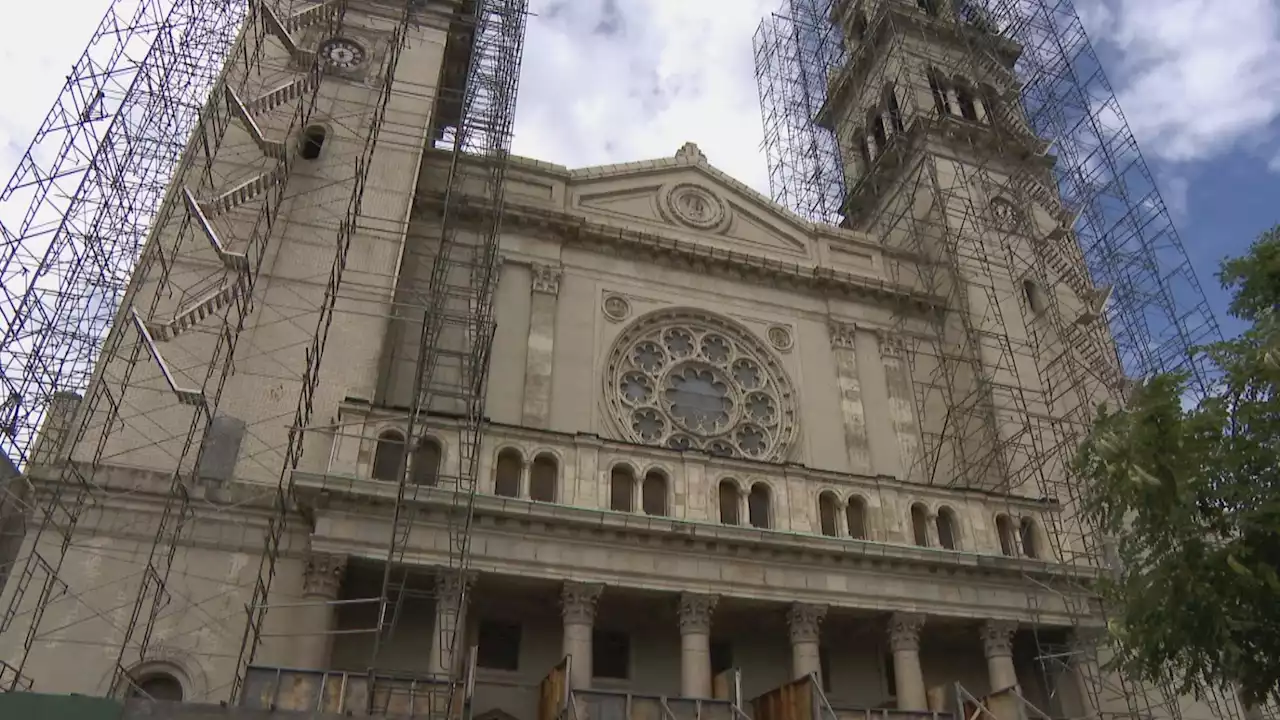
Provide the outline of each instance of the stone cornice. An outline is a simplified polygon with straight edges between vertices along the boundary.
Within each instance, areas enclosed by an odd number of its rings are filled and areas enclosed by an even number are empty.
[[[713,554],[731,550],[737,556],[757,554],[761,559],[827,563],[848,568],[881,568],[907,573],[934,573],[942,571],[958,576],[1019,582],[1031,574],[1048,585],[1070,577],[1072,583],[1091,582],[1097,572],[1039,560],[941,550],[880,542],[827,537],[815,534],[774,531],[671,518],[627,514],[478,494],[473,500],[473,528],[499,527],[511,522],[521,523],[523,532],[551,536],[581,534],[597,537],[606,545],[627,542],[684,553],[700,545]],[[334,513],[375,517],[389,513],[397,498],[396,488],[386,482],[294,472],[294,494],[299,504],[317,514]],[[403,501],[417,509],[424,523],[433,511],[442,517],[454,507],[453,493],[446,489],[421,486],[413,488]]]

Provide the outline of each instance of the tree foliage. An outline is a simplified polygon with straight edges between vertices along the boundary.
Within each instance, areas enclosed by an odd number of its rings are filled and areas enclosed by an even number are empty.
[[[1234,294],[1229,312],[1249,325],[1237,338],[1201,348],[1221,375],[1206,397],[1193,399],[1186,375],[1164,374],[1149,379],[1132,393],[1124,410],[1102,408],[1075,466],[1085,486],[1084,510],[1115,549],[1116,574],[1101,584],[1113,613],[1111,625],[1119,670],[1199,696],[1207,691],[1239,689],[1247,704],[1280,698],[1280,228],[1263,233],[1244,256],[1223,263],[1218,279]]]

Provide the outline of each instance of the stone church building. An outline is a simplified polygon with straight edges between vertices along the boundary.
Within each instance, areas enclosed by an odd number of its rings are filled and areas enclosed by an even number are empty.
[[[592,695],[678,702],[732,697],[749,715],[751,699],[812,673],[832,708],[922,713],[935,705],[930,690],[959,683],[976,695],[1012,688],[1051,716],[1092,713],[1076,664],[1038,662],[1042,642],[1067,647],[1081,626],[1052,534],[1060,502],[1024,487],[1003,491],[924,477],[920,460],[943,419],[920,414],[920,372],[903,312],[929,312],[938,299],[904,278],[911,258],[867,230],[808,222],[722,172],[691,142],[662,158],[582,169],[511,157],[507,172],[483,432],[478,449],[466,626],[475,666],[474,713],[534,720],[538,684],[568,656],[569,685],[589,705]],[[119,658],[139,688],[161,699],[228,701],[275,491],[290,450],[291,418],[307,376],[307,346],[323,299],[349,177],[388,50],[389,10],[369,0],[350,3],[341,38],[306,18],[285,21],[260,67],[228,71],[249,122],[230,122],[208,173],[188,171],[152,244],[162,261],[141,265],[113,332],[118,350],[101,362],[86,398],[67,397],[52,411],[29,475],[35,495],[46,498],[75,472],[96,490],[57,570],[63,588],[38,609],[29,588],[0,644],[0,658],[14,658],[38,621],[23,670],[40,692],[104,695],[134,692],[111,679]],[[429,3],[407,38],[325,346],[299,467],[288,473],[288,514],[255,668],[364,674],[381,622],[372,599],[379,594],[417,364],[410,288],[431,273],[431,193],[449,159],[428,142],[443,110],[434,93],[457,55],[450,46],[448,3]],[[398,562],[413,569],[394,633],[378,649],[378,669],[426,679],[448,664],[437,631],[456,592],[445,525],[454,481],[467,467],[457,419],[434,411],[412,456],[406,499],[416,518]],[[173,501],[176,464],[189,509],[144,657],[119,652],[138,592],[166,558],[151,547]],[[932,132],[922,118],[946,106],[923,63],[885,108],[883,87],[854,88],[834,113],[885,112],[890,126]],[[331,63],[309,127],[291,129],[292,106],[269,92],[299,72],[288,56],[312,47]],[[251,184],[284,153],[299,153],[266,249],[251,244],[263,188]],[[1022,336],[1037,312],[1020,276],[994,263],[992,283],[1011,289],[1004,315]],[[229,352],[231,359],[198,461],[184,437]],[[910,162],[950,166],[962,162],[941,130],[912,146]],[[872,170],[864,132],[846,139],[850,178]],[[61,537],[49,529],[21,549],[57,559]],[[916,3],[882,0],[861,9],[919,15]],[[953,120],[976,134],[997,114],[992,110]],[[252,307],[236,274],[256,262]],[[1011,203],[986,187],[973,189],[985,207]],[[738,686],[727,696],[719,681],[730,670]]]

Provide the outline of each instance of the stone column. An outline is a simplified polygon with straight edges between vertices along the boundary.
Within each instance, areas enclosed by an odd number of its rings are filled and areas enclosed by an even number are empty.
[[[925,616],[921,614],[899,612],[892,615],[889,626],[890,644],[892,652],[896,681],[897,710],[928,711],[928,704],[925,684],[919,658],[919,636],[925,622]]]
[[[800,678],[812,673],[821,676],[821,667],[819,650],[820,626],[827,610],[827,606],[793,603],[787,614],[792,649],[793,667],[793,677]]]
[[[458,628],[465,628],[465,613],[468,593],[474,580],[473,576],[460,577],[457,573],[447,569],[441,569],[436,577],[435,608],[435,619],[430,647],[431,656],[428,660],[428,673],[435,675],[447,676],[451,674],[459,657],[459,647]]]
[[[1018,683],[1012,655],[1012,637],[1018,623],[1011,621],[988,620],[980,629],[988,669],[990,692],[996,692],[1016,687]]]
[[[855,345],[856,325],[838,322],[833,320],[828,323],[829,336],[836,365],[837,379],[840,395],[845,443],[852,473],[870,473],[872,468],[871,447],[868,437]]]
[[[920,435],[915,416],[915,405],[910,370],[905,357],[905,343],[901,337],[887,332],[880,332],[879,346],[885,377],[890,419],[898,443],[900,467],[898,478],[903,479],[914,479],[914,462],[920,453]]]
[[[562,272],[561,267],[532,263],[531,267],[532,273],[532,293],[530,301],[530,317],[525,378],[525,389],[523,411],[523,424],[543,429],[549,425],[555,328],[556,303]]]
[[[603,588],[602,584],[578,582],[566,582],[562,588],[561,599],[563,623],[563,655],[571,657],[571,668],[570,685],[572,689],[590,689],[592,675],[592,633],[597,603]]]
[[[712,698],[712,682],[710,652],[710,634],[712,614],[718,597],[683,592],[679,599],[678,616],[681,641],[682,696],[692,698]]]
[[[287,625],[298,633],[295,644],[294,663],[296,667],[317,670],[326,670],[329,666],[335,610],[333,603],[338,597],[347,562],[346,556],[320,553],[310,553],[305,562],[303,581],[303,604],[292,608],[282,608],[276,611],[292,614],[292,618],[286,621]]]

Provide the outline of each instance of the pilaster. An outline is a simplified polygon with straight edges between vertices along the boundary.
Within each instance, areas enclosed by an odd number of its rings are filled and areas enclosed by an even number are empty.
[[[840,390],[840,400],[845,442],[849,460],[851,472],[865,474],[872,472],[871,446],[867,435],[866,418],[855,343],[857,329],[855,325],[832,320],[827,323],[834,361],[836,365],[837,383]]]
[[[921,449],[920,433],[916,417],[911,375],[906,356],[906,343],[900,335],[883,331],[879,333],[879,349],[884,370],[889,407],[889,414],[899,451],[899,478],[906,480],[917,479],[915,465]]]
[[[530,318],[525,377],[525,390],[522,416],[524,425],[545,429],[549,424],[552,387],[553,353],[554,349],[556,305],[562,274],[561,266],[531,263],[531,276]]]

